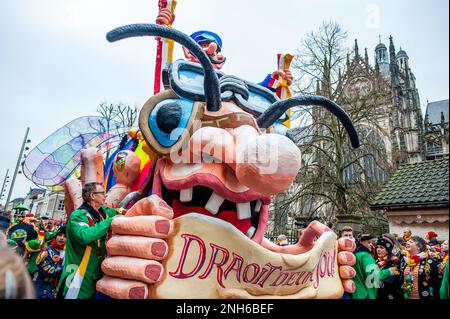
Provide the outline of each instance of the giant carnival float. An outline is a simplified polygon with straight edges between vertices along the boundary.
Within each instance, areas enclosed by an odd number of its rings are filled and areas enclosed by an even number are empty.
[[[34,183],[44,186],[64,185],[66,217],[82,204],[81,190],[84,183],[103,183],[106,193],[106,205],[122,211],[124,215],[113,219],[111,226],[112,235],[107,242],[107,255],[102,264],[103,278],[97,282],[97,291],[114,298],[296,298],[301,299],[340,298],[344,293],[353,291],[354,242],[338,238],[332,230],[316,221],[309,224],[295,244],[286,246],[275,245],[264,237],[267,226],[271,197],[289,189],[300,168],[300,150],[289,137],[289,129],[286,125],[291,107],[314,105],[322,107],[337,117],[347,131],[353,148],[360,145],[351,120],[343,109],[332,101],[320,96],[305,96],[281,97],[267,87],[221,71],[220,66],[226,60],[216,51],[211,54],[205,48],[211,43],[221,47],[221,40],[215,33],[205,31],[189,36],[170,26],[158,24],[131,24],[119,27],[107,33],[107,41],[112,42],[134,37],[156,37],[160,42],[159,53],[164,52],[164,46],[177,43],[183,46],[187,58],[160,64],[154,83],[161,84],[161,91],[150,97],[140,110],[137,128],[122,127],[120,123],[95,116],[80,117],[59,129],[30,152],[23,165],[24,174]],[[163,16],[174,5],[174,1],[160,1]],[[82,280],[83,270],[81,265],[74,276]],[[106,162],[103,155],[107,150],[112,154]]]

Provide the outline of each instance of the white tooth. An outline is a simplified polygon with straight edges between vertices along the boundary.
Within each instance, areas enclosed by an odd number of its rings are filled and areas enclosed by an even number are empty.
[[[251,226],[248,230],[246,234],[247,237],[251,239],[254,234],[256,230],[255,227]]]
[[[214,215],[218,213],[220,207],[224,201],[225,199],[220,196],[214,192],[213,193],[209,199],[205,207],[210,213],[214,214]]]
[[[188,202],[192,201],[193,188],[192,187],[187,189],[182,189],[180,192],[180,201],[183,202]]]
[[[262,205],[262,201],[261,200],[257,200],[255,206],[255,212],[259,212],[261,208]]]
[[[251,213],[250,202],[245,202],[247,203],[237,203],[237,218],[240,220],[247,219],[251,218]]]

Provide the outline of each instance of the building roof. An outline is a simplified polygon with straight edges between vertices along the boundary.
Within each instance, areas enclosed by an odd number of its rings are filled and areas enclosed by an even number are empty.
[[[384,49],[388,50],[387,49],[387,48],[385,44],[381,43],[379,43],[375,48],[375,50]]]
[[[432,124],[440,124],[441,122],[441,113],[443,113],[444,114],[445,122],[449,122],[449,100],[447,99],[445,100],[437,101],[428,103],[427,106],[426,110],[426,114],[428,117],[428,121]]]
[[[408,58],[408,56],[404,50],[400,50],[397,54],[396,57],[399,58],[404,57]]]
[[[403,165],[399,167],[383,190],[378,194],[370,206],[373,209],[398,209],[421,206],[422,207],[449,207],[449,161],[448,157],[442,159]]]

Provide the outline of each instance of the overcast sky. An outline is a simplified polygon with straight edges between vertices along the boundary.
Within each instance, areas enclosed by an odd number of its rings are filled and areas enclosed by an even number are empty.
[[[3,183],[7,167],[13,173],[26,128],[30,127],[31,148],[35,146],[54,131],[77,117],[96,114],[97,107],[102,101],[121,102],[141,107],[152,94],[156,41],[151,38],[129,39],[109,44],[105,38],[106,33],[115,27],[132,23],[153,23],[157,13],[158,0],[0,0],[0,183]],[[317,30],[324,21],[338,22],[348,33],[348,46],[352,47],[354,39],[358,39],[360,51],[367,47],[373,64],[374,50],[380,35],[387,46],[389,34],[393,36],[397,51],[402,47],[408,54],[412,70],[415,75],[423,109],[427,101],[447,99],[449,82],[449,33],[448,0],[313,0],[226,0],[178,0],[174,27],[188,34],[200,29],[208,29],[220,34],[224,42],[222,51],[228,59],[223,71],[258,83],[276,67],[276,53],[281,52],[295,52],[303,36],[308,32]],[[24,196],[32,184],[22,175],[18,175],[12,198]],[[175,51],[175,58],[183,58],[178,46]]]

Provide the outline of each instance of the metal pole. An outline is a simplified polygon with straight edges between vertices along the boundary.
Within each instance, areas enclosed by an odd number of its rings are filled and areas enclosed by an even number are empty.
[[[9,171],[9,170],[8,168],[4,179],[4,180],[0,195],[0,199],[3,198],[3,192],[4,192],[7,179],[9,176],[8,177]],[[5,207],[6,209],[6,204]],[[0,202],[1,204],[1,200]]]
[[[10,200],[14,186],[17,173],[22,160],[22,157],[25,146],[27,142],[27,139],[29,131],[30,128],[28,126],[27,128],[24,139],[19,155],[16,166],[15,170],[11,184],[9,192],[6,203],[6,207],[7,206]]]

